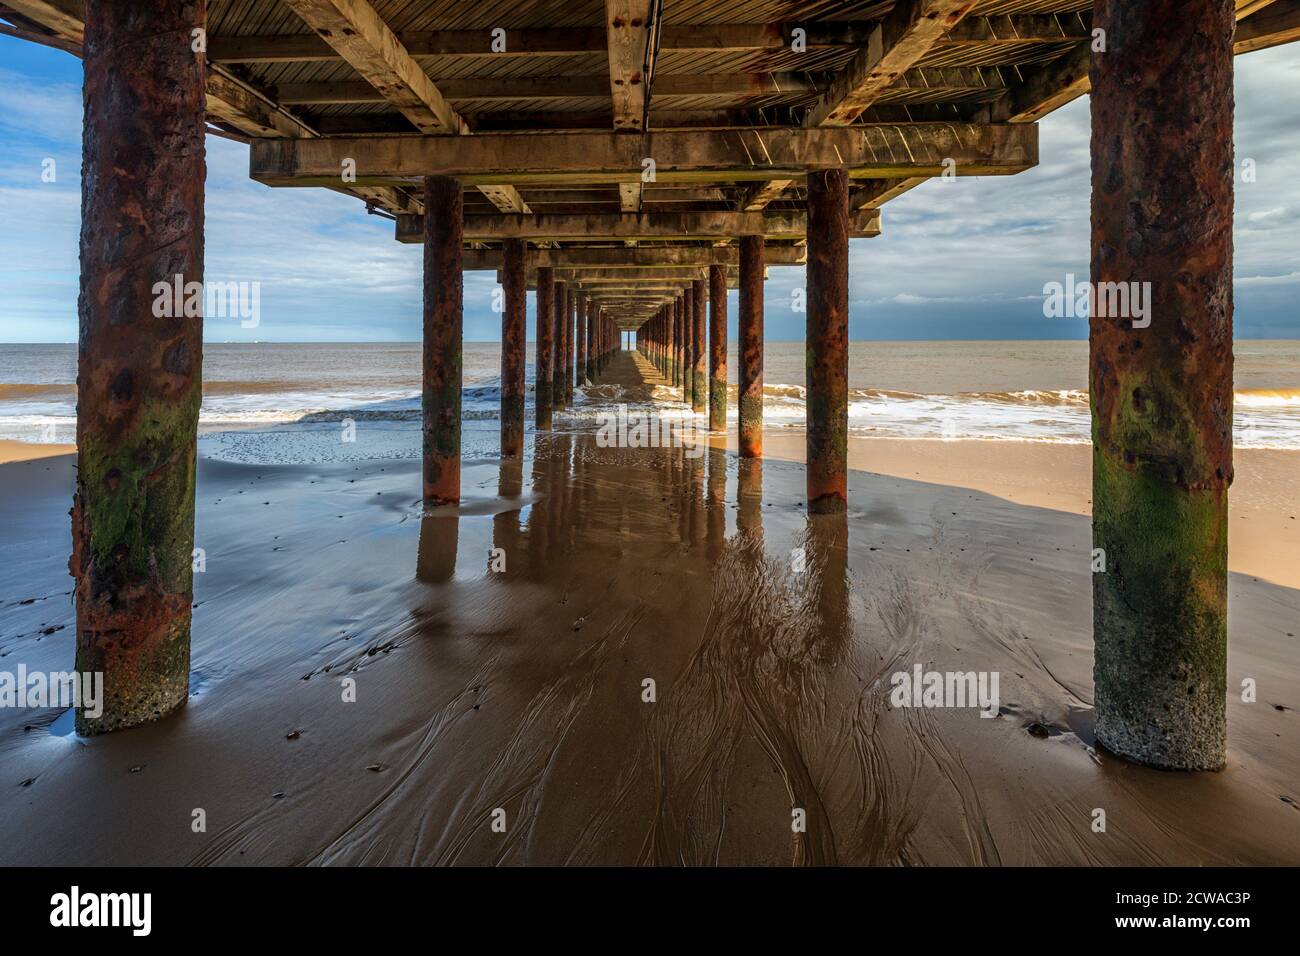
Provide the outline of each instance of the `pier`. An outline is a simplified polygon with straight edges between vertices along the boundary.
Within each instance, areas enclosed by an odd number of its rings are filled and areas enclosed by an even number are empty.
[[[891,201],[932,177],[1013,176],[1039,163],[1038,119],[1082,95],[1092,95],[1093,283],[1152,283],[1151,323],[1097,311],[1090,319],[1094,540],[1106,568],[1093,576],[1096,740],[1132,762],[1173,770],[1220,770],[1227,754],[1227,497],[1232,478],[1233,55],[1300,39],[1300,0],[903,0],[790,3],[577,0],[560,9],[541,2],[386,3],[361,0],[3,0],[4,32],[81,55],[85,73],[77,485],[72,511],[78,670],[105,673],[104,713],[77,720],[86,735],[157,721],[185,704],[189,691],[197,423],[202,383],[202,321],[155,315],[153,284],[176,275],[202,282],[205,135],[248,143],[251,178],[272,188],[329,188],[392,221],[395,241],[423,244],[423,452],[419,494],[433,516],[462,502],[461,426],[463,281],[465,271],[495,271],[502,288],[501,459],[526,456],[527,291],[535,290],[535,441],[552,439],[588,382],[657,373],[720,438],[728,428],[728,387],[738,386],[737,444],[746,475],[763,473],[763,280],[771,268],[806,267],[806,510],[836,521],[853,509],[848,462],[849,241],[881,235]],[[727,367],[727,293],[739,289],[738,369]],[[809,546],[819,561],[840,555],[838,531]],[[634,335],[635,357],[619,349],[625,333]]]

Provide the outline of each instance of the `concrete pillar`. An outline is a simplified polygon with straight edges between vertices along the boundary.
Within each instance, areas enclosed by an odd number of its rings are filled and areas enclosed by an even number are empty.
[[[848,177],[845,169],[810,171],[808,178],[807,326],[806,339],[807,462],[806,467],[809,511],[829,513],[847,508],[847,464],[848,220]]]
[[[552,387],[553,405],[556,410],[561,410],[566,406],[563,371],[565,363],[565,343],[564,338],[565,324],[564,320],[568,310],[568,283],[556,281],[554,287],[553,343],[554,347]]]
[[[553,392],[552,379],[554,352],[554,309],[555,287],[552,268],[540,266],[537,270],[536,288],[535,335],[536,340],[535,371],[535,406],[536,428],[540,430],[550,430],[553,426]]]
[[[70,570],[76,581],[76,671],[103,673],[104,699],[100,717],[75,714],[76,731],[90,736],[155,720],[184,705],[188,695],[193,558],[196,439],[202,376],[202,315],[185,315],[183,285],[203,280],[205,132],[204,56],[194,54],[187,39],[192,29],[205,27],[205,4],[180,0],[97,0],[87,4],[85,25],[80,324],[77,421],[78,470],[73,508]],[[169,317],[155,316],[153,286],[160,281],[183,291],[169,301]]]
[[[711,431],[726,431],[727,384],[727,287],[726,266],[710,265],[709,382],[709,427]]]
[[[518,239],[509,239],[504,242],[503,261],[504,310],[502,320],[501,399],[501,455],[510,458],[521,456],[523,452],[525,428],[526,364],[526,242]]]
[[[740,244],[740,270],[738,406],[739,422],[739,454],[743,457],[762,457],[763,403],[764,301],[764,238],[760,236],[744,236]]]
[[[1104,553],[1105,571],[1093,574],[1096,737],[1107,749],[1132,760],[1165,769],[1215,770],[1226,764],[1227,491],[1232,480],[1233,346],[1233,0],[1096,0],[1093,26],[1106,30],[1107,51],[1092,58],[1092,280],[1139,292],[1145,285],[1145,316],[1118,297],[1095,294],[1090,325],[1090,390],[1093,420],[1093,542]]]
[[[691,401],[694,412],[702,414],[707,410],[707,368],[708,354],[706,346],[706,282],[702,279],[693,281],[691,298],[692,314],[693,355]]]
[[[427,177],[425,183],[424,304],[423,463],[425,505],[458,504],[460,497],[460,453],[463,317],[462,237],[463,231],[463,189],[457,180],[446,177]]]

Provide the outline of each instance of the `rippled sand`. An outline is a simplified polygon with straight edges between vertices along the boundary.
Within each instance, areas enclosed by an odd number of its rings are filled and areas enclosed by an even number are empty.
[[[1233,574],[1229,688],[1256,677],[1259,703],[1229,699],[1230,764],[1223,774],[1175,775],[1129,766],[1092,746],[1088,518],[957,486],[853,471],[850,514],[840,519],[805,515],[801,464],[742,462],[724,451],[602,449],[589,431],[536,437],[522,466],[481,457],[467,463],[462,507],[427,517],[418,508],[418,461],[263,466],[202,461],[197,535],[208,562],[196,585],[193,698],[184,713],[157,725],[84,741],[50,732],[56,712],[0,710],[0,863],[242,864],[1259,864],[1300,862],[1298,591]],[[69,457],[3,465],[0,669],[70,667],[72,612],[66,566]],[[999,671],[1001,713],[890,707],[890,675],[920,664],[929,671]],[[192,831],[194,809],[206,811],[207,832]],[[1095,809],[1106,810],[1106,833],[1092,831]],[[793,832],[793,811],[805,812],[806,831]],[[355,681],[355,702],[343,702],[345,678]]]

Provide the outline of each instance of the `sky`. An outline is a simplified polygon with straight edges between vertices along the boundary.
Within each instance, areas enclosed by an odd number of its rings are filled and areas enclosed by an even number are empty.
[[[1043,317],[1043,285],[1089,274],[1089,111],[1084,97],[1041,121],[1040,166],[1016,176],[932,180],[884,206],[881,237],[852,241],[850,252],[850,337],[857,340],[1038,339],[1087,338],[1086,319]],[[366,214],[362,202],[321,189],[268,188],[248,179],[247,146],[209,135],[207,146],[205,279],[260,283],[260,323],[246,330],[237,318],[206,320],[206,341],[417,341],[421,326],[421,249],[394,241],[391,221]],[[0,342],[76,342],[77,332],[78,244],[80,195],[81,61],[68,54],[0,35]],[[1300,47],[1297,43],[1236,58],[1236,144],[1239,169],[1250,159],[1255,181],[1238,180],[1235,219],[1235,329],[1238,338],[1300,338]],[[765,336],[772,341],[802,340],[806,315],[793,309],[793,292],[805,283],[803,267],[771,267],[765,294]],[[465,339],[472,342],[500,340],[500,315],[492,310],[494,273],[465,273]],[[737,309],[734,290],[729,308],[734,338]]]

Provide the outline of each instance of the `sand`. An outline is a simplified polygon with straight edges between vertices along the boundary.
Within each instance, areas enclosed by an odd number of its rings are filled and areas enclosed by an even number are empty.
[[[1,710],[0,864],[70,864],[1293,864],[1300,863],[1300,662],[1295,459],[1280,453],[1239,454],[1233,510],[1228,768],[1220,774],[1174,775],[1128,765],[1093,746],[1087,449],[1002,443],[854,442],[850,514],[810,520],[803,507],[798,433],[771,431],[761,468],[716,449],[693,461],[679,450],[598,448],[590,432],[542,436],[522,467],[483,457],[465,463],[463,506],[434,518],[421,515],[417,461],[265,466],[200,461],[197,529],[208,567],[196,580],[192,698],[184,712],[161,723],[90,740],[68,736],[57,711]],[[0,465],[0,669],[70,667],[73,614],[66,568],[71,455]],[[929,669],[999,672],[1000,715],[984,720],[975,709],[891,708],[890,674]],[[1246,704],[1235,691],[1246,676],[1258,680],[1259,702]]]

